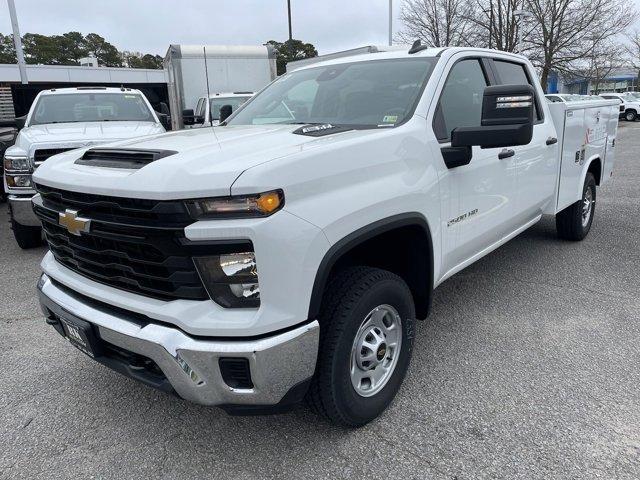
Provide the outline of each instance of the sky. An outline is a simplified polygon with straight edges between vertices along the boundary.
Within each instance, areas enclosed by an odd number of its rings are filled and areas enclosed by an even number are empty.
[[[100,34],[119,49],[164,55],[169,44],[223,44],[258,45],[270,40],[283,41],[288,38],[287,9],[286,0],[28,0],[15,0],[20,33],[60,34],[69,31]],[[293,37],[315,45],[320,54],[362,46],[388,44],[388,0],[291,0]],[[0,33],[8,34],[12,31],[6,0],[0,0]],[[400,0],[393,0],[394,14],[394,33],[399,29]]]

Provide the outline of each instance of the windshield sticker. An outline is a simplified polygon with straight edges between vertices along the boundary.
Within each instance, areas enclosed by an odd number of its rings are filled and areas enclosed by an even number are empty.
[[[398,118],[398,116],[396,115],[385,115],[383,118],[383,123],[393,123],[397,122]]]

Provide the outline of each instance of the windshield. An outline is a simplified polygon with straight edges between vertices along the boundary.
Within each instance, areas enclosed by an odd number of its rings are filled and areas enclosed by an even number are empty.
[[[633,94],[629,93],[626,93],[622,95],[623,100],[627,102],[635,102],[638,100]]]
[[[379,60],[348,63],[298,70],[279,78],[258,95],[229,121],[230,125],[285,124],[330,123],[334,125],[351,125],[364,128],[393,126],[402,122],[412,114],[423,87],[437,59],[423,58]]]
[[[101,93],[75,93],[73,94],[54,94],[41,96],[36,105],[30,121],[30,125],[73,122],[129,121],[156,121],[140,94]]]
[[[216,97],[210,100],[210,108],[211,116],[212,120],[219,120],[220,116],[220,108],[225,105],[231,105],[233,113],[237,108],[248,100],[251,96],[244,96],[242,97]]]

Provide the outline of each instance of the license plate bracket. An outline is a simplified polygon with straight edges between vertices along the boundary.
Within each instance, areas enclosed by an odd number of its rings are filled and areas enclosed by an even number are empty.
[[[100,356],[102,352],[101,343],[99,339],[96,335],[92,326],[89,322],[70,316],[58,316],[63,327],[66,337],[71,344],[89,356],[93,358]]]

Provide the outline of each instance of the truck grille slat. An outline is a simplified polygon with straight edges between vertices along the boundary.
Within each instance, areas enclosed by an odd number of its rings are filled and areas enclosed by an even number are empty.
[[[151,228],[159,228],[165,226],[183,227],[193,222],[183,202],[179,201],[158,201],[139,199],[134,199],[79,193],[80,192],[65,191],[42,185],[38,185],[38,191],[46,203],[56,210],[62,211],[66,208],[92,212],[92,218],[108,221],[118,221],[130,225],[138,225]]]
[[[43,223],[43,228],[50,250],[58,262],[79,274],[101,283],[135,293],[163,300],[185,299],[204,300],[209,298],[203,286],[192,259],[193,255],[202,255],[207,247],[202,245],[191,245],[184,235],[184,228],[193,222],[182,201],[166,201],[144,200],[85,194],[36,185],[40,198],[34,205],[34,211]],[[90,219],[90,230],[75,236],[59,223],[59,214],[69,209],[77,210],[80,217]]]
[[[50,157],[54,155],[68,151],[72,150],[76,147],[70,148],[59,148],[39,149],[35,150],[33,156],[35,165],[39,165]]]

